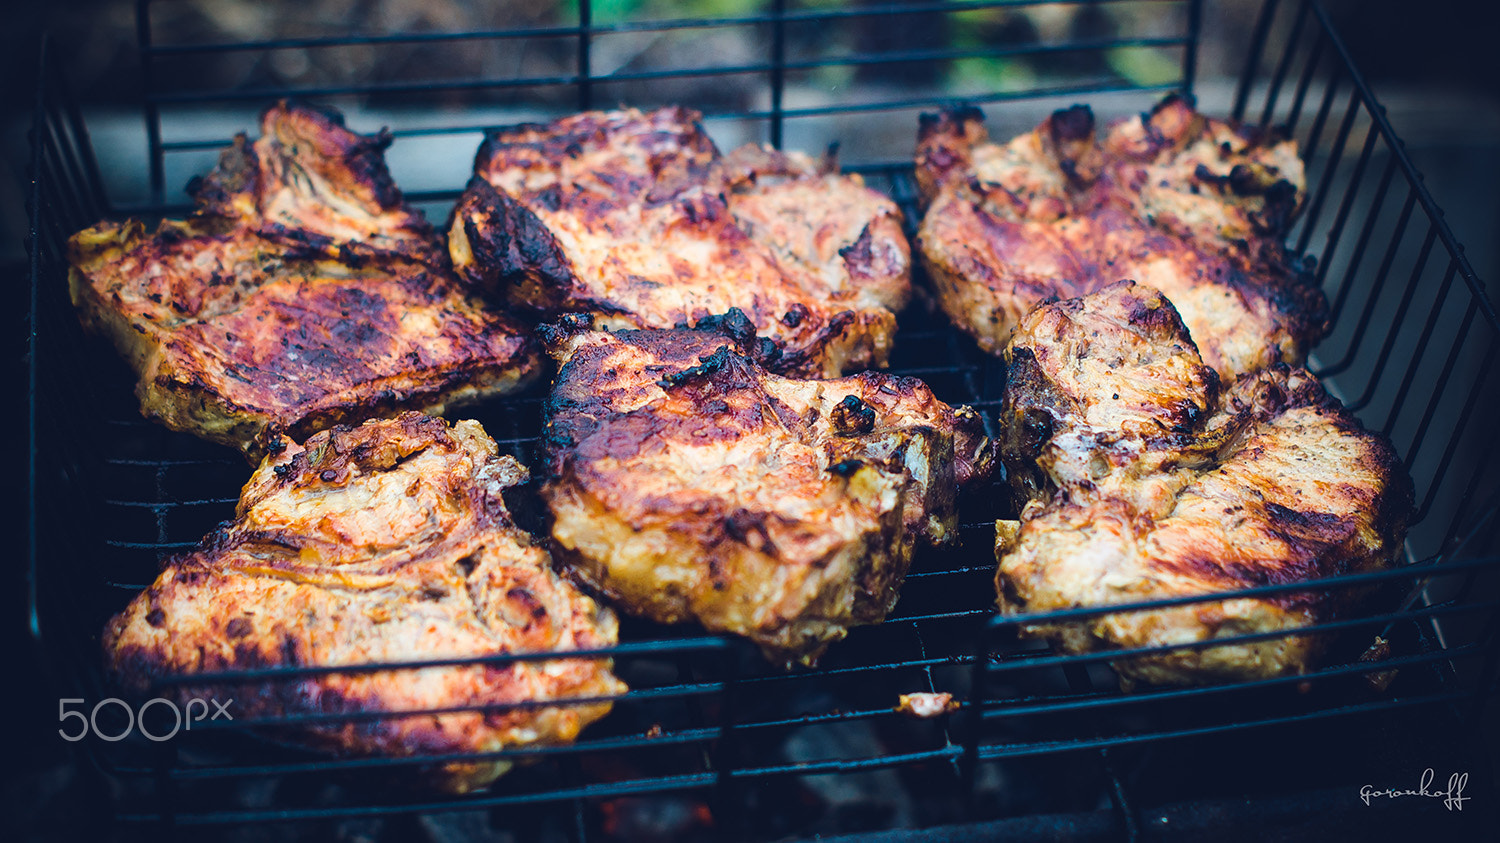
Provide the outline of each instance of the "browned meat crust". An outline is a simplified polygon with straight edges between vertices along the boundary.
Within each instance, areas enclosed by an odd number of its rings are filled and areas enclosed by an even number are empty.
[[[1293,143],[1203,117],[1181,98],[1170,96],[1149,113],[1115,123],[1097,139],[1092,114],[1084,105],[1057,112],[1033,131],[1002,145],[989,142],[978,109],[964,108],[923,117],[915,163],[921,196],[928,206],[917,243],[944,312],[987,351],[998,353],[1021,318],[1042,300],[1082,296],[1126,278],[1158,288],[1176,305],[1207,363],[1227,379],[1280,361],[1298,364],[1326,330],[1326,301],[1301,266],[1286,254],[1281,241],[1304,196],[1303,171]]]
[[[998,588],[1004,612],[1039,611],[1196,595],[1268,584],[1294,583],[1389,566],[1397,558],[1412,511],[1411,482],[1388,441],[1364,429],[1307,371],[1281,364],[1245,375],[1221,392],[1215,372],[1203,364],[1172,305],[1153,290],[1123,282],[1086,297],[1041,306],[1024,320],[1005,352],[1015,373],[1002,406],[1002,455],[1026,504],[1020,521],[997,524]],[[1358,593],[1343,589],[1220,601],[1030,628],[1073,652],[1189,643],[1260,632],[1297,629],[1336,617],[1356,604]],[[1324,642],[1317,636],[1294,636],[1121,660],[1113,665],[1126,681],[1190,684],[1301,673],[1311,668]]]
[[[71,295],[85,324],[110,338],[137,372],[142,412],[174,429],[243,449],[252,459],[277,444],[282,433],[302,438],[329,424],[414,409],[432,412],[522,387],[537,375],[541,352],[522,324],[487,309],[438,264],[442,256],[426,223],[401,202],[378,156],[385,140],[357,136],[323,113],[283,104],[266,112],[266,136],[250,145],[242,137],[197,191],[204,206],[186,221],[163,221],[153,233],[136,221],[102,223],[75,235],[69,243]]]
[[[829,376],[886,362],[895,325],[894,313],[909,295],[910,258],[896,205],[852,176],[837,175],[835,164],[751,147],[722,158],[691,110],[664,108],[648,113],[632,110],[584,113],[542,125],[526,125],[493,133],[477,153],[474,178],[449,223],[449,248],[454,267],[474,285],[513,304],[549,317],[565,312],[593,313],[600,328],[668,328],[688,326],[738,307],[780,352],[771,365],[785,373]]]
[[[549,477],[542,490],[554,516],[553,535],[562,560],[627,611],[667,623],[689,621],[751,638],[773,661],[811,663],[851,625],[880,622],[894,603],[918,538],[935,543],[953,540],[957,489],[990,471],[991,451],[974,411],[942,404],[919,380],[871,373],[833,380],[794,380],[770,374],[753,361],[751,327],[741,314],[720,321],[741,328],[738,335],[705,331],[592,331],[566,324],[548,339],[562,367],[546,409]]]
[[[476,421],[462,421],[450,428],[442,420],[410,412],[395,419],[327,430],[264,461],[245,486],[234,519],[204,539],[196,550],[168,561],[158,579],[105,627],[103,644],[111,672],[129,690],[145,694],[154,680],[198,673],[276,667],[353,665],[605,648],[617,642],[613,614],[552,573],[548,554],[513,524],[501,498],[502,490],[527,480],[526,468],[498,451]],[[527,745],[566,743],[611,708],[603,698],[626,690],[610,671],[610,660],[596,658],[330,674],[239,683],[226,681],[170,688],[180,702],[195,697],[234,700],[229,712],[239,720],[323,713],[403,712],[566,699],[595,700],[579,703],[282,726],[275,737],[345,755],[407,756],[490,752]],[[423,771],[432,784],[458,793],[482,787],[510,768],[507,759],[440,763]]]

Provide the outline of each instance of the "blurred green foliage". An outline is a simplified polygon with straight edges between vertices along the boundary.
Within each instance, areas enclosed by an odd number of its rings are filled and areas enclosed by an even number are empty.
[[[673,18],[726,17],[750,14],[770,5],[762,0],[592,0],[591,7],[594,23],[610,23],[628,20],[643,20]],[[564,20],[577,20],[579,8],[579,0],[565,0],[561,4]]]
[[[1042,77],[1060,72],[1119,77],[1138,85],[1161,85],[1180,78],[1182,61],[1174,52],[1150,48],[1124,47],[1082,56],[1065,52],[1009,57],[965,57],[949,62],[942,78],[955,94],[1015,90],[1037,85]],[[1121,11],[1107,5],[1075,8],[990,7],[950,13],[945,18],[948,46],[963,50],[1057,42],[1059,38],[1077,40],[1117,33],[1122,28]],[[602,24],[631,20],[737,17],[763,12],[771,8],[771,0],[594,0],[591,6],[594,22]],[[850,68],[833,66],[816,69],[813,75],[816,85],[834,90],[854,83],[856,74]],[[789,0],[789,9],[815,9],[848,6],[850,0]],[[559,5],[559,20],[577,20],[579,0],[564,0]]]
[[[1182,79],[1182,67],[1180,58],[1167,55],[1157,48],[1123,47],[1109,50],[1105,55],[1106,62],[1114,72],[1135,84],[1146,86],[1167,84]]]

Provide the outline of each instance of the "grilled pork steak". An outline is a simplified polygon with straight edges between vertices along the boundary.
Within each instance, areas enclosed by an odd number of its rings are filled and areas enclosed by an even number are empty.
[[[69,243],[71,296],[85,324],[110,338],[136,371],[142,413],[171,427],[244,450],[253,459],[279,443],[282,433],[301,438],[334,423],[419,409],[432,412],[522,387],[536,376],[541,354],[526,328],[508,317],[488,310],[442,266],[444,256],[432,229],[400,199],[379,154],[389,138],[356,136],[328,113],[283,103],[264,112],[262,137],[252,144],[241,136],[214,172],[195,186],[201,209],[186,220],[165,220],[152,232],[138,221],[105,222],[75,235]]]
[[[1174,303],[1204,358],[1226,381],[1277,362],[1300,364],[1311,346],[1326,332],[1326,301],[1299,264],[1290,259],[1280,243],[1305,194],[1303,169],[1293,143],[1203,117],[1186,101],[1174,95],[1148,113],[1116,123],[1098,138],[1092,113],[1083,105],[1057,112],[1035,130],[1001,145],[989,141],[977,108],[956,109],[922,118],[915,168],[926,211],[917,243],[944,312],[987,351],[998,354],[1026,313],[1045,299],[1080,297],[1125,279],[1156,287]]]
[[[722,158],[691,110],[665,107],[647,114],[636,110],[582,113],[543,125],[526,125],[492,133],[478,152],[473,179],[450,219],[449,246],[453,264],[467,280],[502,300],[550,318],[565,312],[591,313],[601,329],[690,327],[703,319],[738,307],[773,345],[775,356],[765,361],[776,371],[803,376],[830,376],[887,362],[897,311],[909,296],[910,257],[896,205],[852,176],[838,175],[834,164],[749,146]]]
[[[164,676],[273,667],[329,666],[450,659],[609,647],[617,641],[615,616],[552,572],[549,554],[513,524],[500,494],[526,480],[526,468],[502,455],[477,422],[463,420],[450,428],[443,420],[409,412],[395,419],[332,428],[265,460],[245,486],[234,519],[203,540],[196,550],[167,561],[159,578],[106,626],[103,643],[111,671],[126,688],[143,693]],[[170,687],[172,695],[234,700],[233,716],[241,720],[323,713],[404,712],[606,696],[624,691],[606,659],[572,659],[341,673]],[[607,701],[282,726],[273,733],[281,739],[341,754],[401,756],[493,752],[506,748],[567,742],[610,710]],[[432,784],[458,793],[481,787],[509,769],[509,760],[442,762],[424,770]]]
[[[1215,371],[1203,363],[1173,304],[1149,288],[1122,282],[1085,297],[1041,305],[1024,319],[1005,351],[1011,374],[1001,413],[1001,455],[1025,505],[1019,521],[997,524],[997,587],[1004,612],[1030,612],[1171,598],[1271,584],[1295,583],[1389,566],[1397,558],[1412,511],[1411,482],[1388,441],[1361,426],[1306,370],[1281,364],[1242,376],[1221,390]],[[1075,652],[1181,644],[1304,627],[1333,618],[1354,606],[1359,593],[1340,588],[1210,602],[1028,628]],[[1125,682],[1194,684],[1302,673],[1312,666],[1324,642],[1317,636],[1297,635],[1124,659],[1113,664]]]
[[[546,408],[549,476],[542,490],[554,518],[552,533],[562,560],[626,611],[666,623],[689,621],[751,638],[773,661],[811,663],[852,625],[880,622],[892,606],[918,540],[941,544],[954,538],[955,497],[961,486],[990,472],[990,446],[972,409],[948,407],[918,380],[872,373],[831,380],[799,380],[768,373],[746,352],[753,330],[742,314],[723,321],[742,326],[739,335],[707,331],[595,331],[577,318],[550,332],[549,343],[562,368]]]

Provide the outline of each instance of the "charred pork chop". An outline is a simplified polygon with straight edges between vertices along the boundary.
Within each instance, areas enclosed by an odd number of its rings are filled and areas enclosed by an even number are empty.
[[[196,550],[167,561],[158,579],[107,625],[103,641],[110,669],[125,687],[143,694],[162,677],[248,669],[358,665],[604,648],[616,643],[616,618],[552,572],[548,554],[513,523],[500,495],[527,478],[526,468],[502,455],[477,422],[463,420],[450,428],[443,420],[410,412],[395,419],[331,428],[264,461],[245,486],[234,519],[203,540]],[[498,706],[492,709],[280,726],[274,737],[344,755],[411,756],[493,752],[508,748],[568,742],[611,708],[602,698],[625,691],[605,659],[568,659],[321,674],[171,687],[171,694],[233,700],[233,716],[246,720],[314,714],[426,711],[471,706]],[[458,793],[481,787],[509,769],[506,759],[445,762],[424,769],[434,785]],[[555,700],[556,706],[506,708],[506,704]]]
[[[172,428],[243,449],[252,459],[278,444],[284,432],[300,439],[330,424],[417,409],[433,412],[526,385],[538,371],[540,351],[522,324],[488,309],[441,266],[443,253],[426,221],[403,203],[379,155],[388,137],[359,137],[325,112],[281,104],[264,113],[262,138],[251,144],[241,136],[214,172],[195,186],[201,209],[184,221],[165,220],[152,232],[138,221],[106,222],[74,235],[69,244],[71,296],[85,324],[110,338],[136,371],[142,412]]]
[[[1003,403],[1001,454],[1026,503],[1019,522],[997,523],[998,591],[1004,612],[1034,612],[1199,595],[1263,585],[1293,583],[1387,567],[1398,555],[1412,510],[1411,482],[1388,441],[1364,429],[1306,370],[1279,363],[1220,388],[1215,371],[1204,365],[1172,304],[1150,288],[1122,282],[1085,297],[1041,305],[1024,319],[1005,351],[1012,374]],[[1086,621],[1029,628],[1073,652],[1187,644],[1256,633],[1295,630],[1336,617],[1353,606],[1358,594],[1342,589],[1292,592],[1101,616]],[[1182,649],[1119,660],[1113,666],[1126,682],[1194,684],[1302,673],[1312,666],[1324,642],[1318,635],[1293,635],[1200,649]]]
[[[958,488],[990,471],[990,447],[974,411],[941,403],[919,380],[873,373],[832,380],[798,380],[767,373],[746,350],[754,328],[740,314],[721,322],[741,326],[738,335],[706,331],[595,331],[577,318],[550,332],[548,343],[562,366],[546,410],[549,477],[542,490],[554,517],[553,536],[562,560],[626,611],[666,623],[690,621],[750,638],[775,662],[811,664],[852,625],[880,622],[892,606],[918,540],[940,544],[953,540]]]
[[[1092,112],[1083,105],[1056,112],[1034,131],[1000,145],[989,141],[978,109],[956,109],[922,118],[915,169],[926,211],[917,243],[944,312],[986,350],[997,354],[1026,313],[1044,299],[1079,297],[1126,279],[1156,287],[1174,303],[1205,361],[1227,380],[1280,361],[1298,365],[1326,329],[1326,300],[1280,242],[1305,193],[1303,169],[1293,143],[1203,117],[1185,100],[1174,95],[1148,113],[1118,122],[1097,138]]]
[[[566,312],[592,313],[599,328],[674,328],[694,325],[704,318],[738,307],[771,343],[775,355],[764,361],[776,371],[805,376],[830,376],[886,363],[898,310],[909,296],[909,252],[895,204],[852,177],[836,174],[836,165],[751,147],[722,158],[693,111],[667,107],[648,113],[632,110],[582,113],[543,125],[525,125],[492,133],[478,152],[473,179],[454,212],[448,233],[453,266],[477,287],[514,305],[550,317]]]

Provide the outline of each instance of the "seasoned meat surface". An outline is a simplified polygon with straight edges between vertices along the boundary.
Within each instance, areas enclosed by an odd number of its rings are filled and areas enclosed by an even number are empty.
[[[893,202],[869,189],[857,174],[840,175],[835,157],[815,160],[800,152],[783,152],[749,143],[731,152],[723,161],[729,188],[726,201],[735,221],[755,242],[769,247],[779,263],[799,278],[812,276],[819,280],[805,285],[834,303],[860,310],[901,312],[910,298],[910,249],[902,229],[902,215]]]
[[[450,428],[443,420],[411,412],[394,419],[332,428],[265,460],[245,486],[234,517],[192,551],[167,561],[158,579],[107,625],[103,637],[108,666],[117,680],[135,693],[155,692],[150,683],[168,676],[251,669],[407,662],[602,648],[617,642],[615,616],[552,572],[548,553],[514,525],[501,498],[503,490],[527,480],[526,468],[498,450],[477,422],[463,420]],[[361,712],[406,712],[607,696],[624,692],[607,659],[568,659],[308,675],[278,679],[165,686],[177,698],[233,699],[231,714],[238,720]],[[609,702],[591,702],[268,727],[281,740],[351,756],[409,756],[493,752],[512,747],[565,743],[610,710]],[[481,787],[509,769],[508,759],[434,763],[423,772],[434,786],[460,793]]]
[[[1326,302],[1301,265],[1287,256],[1281,241],[1305,194],[1303,169],[1293,143],[1204,117],[1182,98],[1169,97],[1149,113],[1118,122],[1097,137],[1092,113],[1085,105],[1058,111],[1035,130],[1001,145],[989,141],[978,109],[962,108],[923,117],[916,156],[916,174],[926,211],[917,243],[944,312],[986,350],[998,353],[1026,313],[1045,299],[1083,296],[1124,279],[1161,289],[1176,306],[1206,362],[1228,380],[1279,361],[1298,365],[1326,329]]]
[[[1049,497],[1060,487],[1083,486],[1117,476],[1133,483],[1148,479],[1166,463],[1180,460],[1182,450],[1196,444],[1199,425],[1217,406],[1220,382],[1214,370],[1204,364],[1174,307],[1157,290],[1120,281],[1097,294],[1039,306],[1025,318],[1006,350],[1007,384],[1000,419],[1000,453],[1019,508],[1031,501]]]
[[[526,125],[492,133],[478,152],[473,177],[449,224],[449,249],[455,268],[476,286],[511,303],[550,317],[565,312],[590,313],[601,329],[691,327],[704,318],[738,307],[777,349],[772,368],[785,373],[829,376],[886,362],[895,325],[894,313],[909,295],[910,258],[896,205],[852,176],[838,175],[836,165],[753,147],[722,157],[692,111],[665,107],[647,114],[636,110],[582,113],[543,125]]]
[[[520,388],[537,375],[541,352],[523,325],[484,306],[445,269],[432,230],[402,202],[379,159],[382,140],[358,137],[321,112],[282,104],[265,113],[265,136],[251,145],[243,137],[197,190],[201,209],[186,220],[164,220],[153,232],[137,221],[103,222],[70,240],[70,292],[85,325],[111,338],[140,378],[137,390],[144,414],[174,428],[242,449],[253,459],[278,443],[283,433],[302,438],[330,424],[419,409],[432,412]]]
[[[553,536],[562,560],[626,611],[666,623],[690,621],[750,638],[774,661],[811,663],[852,625],[881,621],[893,605],[917,542],[946,543],[955,535],[955,497],[960,487],[990,471],[990,446],[973,411],[941,403],[919,380],[871,373],[833,380],[798,380],[767,373],[744,347],[755,342],[748,319],[734,312],[721,323],[733,331],[595,331],[576,318],[551,333],[549,342],[562,367],[545,410],[549,476],[541,491],[554,517]]]
[[[1173,306],[1154,290],[1123,282],[1089,296],[1043,305],[1025,318],[1005,352],[1014,373],[1003,402],[1001,453],[1024,504],[1020,521],[997,524],[997,587],[1004,612],[1034,612],[1187,596],[1273,584],[1294,583],[1389,566],[1399,552],[1412,509],[1411,482],[1388,441],[1364,429],[1306,370],[1279,363],[1222,387],[1212,369],[1204,365]],[[1293,630],[1337,617],[1354,606],[1359,594],[1344,588],[1218,601],[1029,628],[1073,652],[1182,644],[1261,632]],[[1318,636],[1294,636],[1124,659],[1113,664],[1126,682],[1193,684],[1301,673],[1312,667],[1322,643]]]

